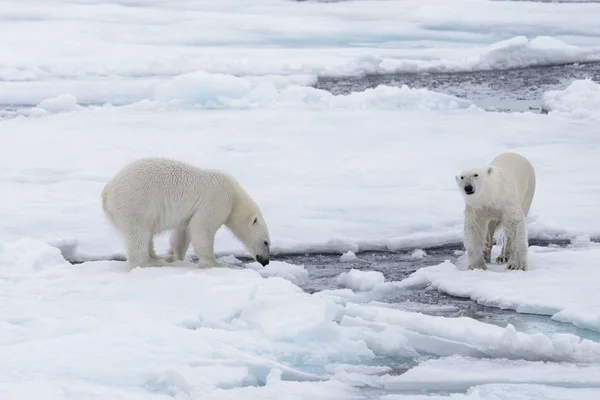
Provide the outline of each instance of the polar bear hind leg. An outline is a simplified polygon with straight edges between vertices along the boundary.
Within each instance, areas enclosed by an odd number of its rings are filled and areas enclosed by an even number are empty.
[[[486,239],[486,244],[484,252],[484,258],[486,263],[491,262],[491,253],[493,245],[494,235],[497,229],[500,224],[499,220],[492,219],[488,223],[488,229]]]
[[[170,262],[176,261],[180,261],[184,260],[186,254],[190,244],[191,239],[188,231],[188,227],[189,226],[185,225],[180,227],[173,230],[170,237],[170,247],[167,252],[167,260]]]
[[[132,228],[124,231],[124,236],[127,255],[127,263],[130,269],[138,266],[142,267],[163,266],[169,265],[167,261],[155,255],[153,245],[153,237],[152,233],[142,228]]]

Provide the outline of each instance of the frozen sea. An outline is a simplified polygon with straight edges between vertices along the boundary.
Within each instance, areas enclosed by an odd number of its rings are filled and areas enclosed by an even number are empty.
[[[0,0],[0,400],[144,399],[328,399],[427,400],[600,399],[600,179],[597,172],[600,166],[600,3],[576,1],[388,0],[310,1],[276,0],[62,0],[38,1]],[[100,193],[105,183],[124,163],[144,156],[164,156],[231,172],[260,205],[271,232],[273,258],[269,266],[262,268],[225,229],[217,234],[216,251],[231,268],[197,269],[191,248],[186,261],[162,268],[125,268],[123,243],[101,214]],[[462,201],[453,176],[464,167],[485,164],[501,151],[516,151],[530,158],[536,169],[538,185],[528,221],[530,270],[508,272],[504,265],[490,264],[487,271],[467,271],[462,245]],[[157,253],[167,250],[167,236],[156,239]]]

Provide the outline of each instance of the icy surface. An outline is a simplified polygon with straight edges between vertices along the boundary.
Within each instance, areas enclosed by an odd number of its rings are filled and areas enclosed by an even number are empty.
[[[147,104],[124,107],[85,108],[79,111],[0,121],[2,131],[11,135],[0,135],[0,168],[3,172],[0,190],[11,195],[2,197],[0,238],[7,242],[28,236],[61,246],[65,243],[80,256],[103,257],[124,253],[121,239],[104,219],[99,199],[104,184],[124,163],[143,156],[169,156],[204,167],[223,169],[233,174],[261,206],[271,233],[274,253],[323,251],[341,253],[360,250],[417,248],[462,242],[463,204],[453,176],[463,168],[487,163],[501,151],[516,151],[528,157],[535,166],[538,182],[528,224],[531,238],[574,237],[581,234],[600,235],[600,215],[596,212],[600,189],[600,176],[592,172],[599,167],[600,139],[596,125],[558,115],[494,114],[475,109],[432,111],[418,97],[405,109],[356,108],[330,107],[325,104],[276,106],[242,111],[236,110],[207,111],[163,109]],[[242,255],[247,254],[231,234],[222,229],[217,236],[216,248],[219,255]],[[159,253],[167,249],[167,238],[162,236],[155,242]]]
[[[409,395],[392,395],[382,396],[380,400],[495,400],[499,399],[566,400],[576,399],[591,400],[600,395],[600,371],[598,365],[584,366],[576,366],[564,363],[535,362],[502,360],[478,360],[457,356],[435,360],[429,360],[399,376],[383,376],[376,380],[377,385],[396,392],[420,392],[423,387],[447,394],[435,396]]]
[[[404,378],[386,375],[390,367],[380,366],[376,375],[368,371],[384,359],[412,360],[427,356],[441,357],[457,355],[474,358],[473,363],[461,368],[480,369],[482,363],[500,371],[495,381],[482,369],[471,383],[524,381],[506,378],[509,362],[477,360],[490,357],[519,360],[584,363],[591,366],[548,367],[549,372],[565,369],[563,381],[581,367],[580,379],[589,379],[600,360],[600,344],[568,334],[527,334],[518,332],[510,325],[504,328],[465,318],[436,317],[377,305],[346,302],[326,293],[307,294],[291,282],[298,275],[292,272],[282,279],[282,271],[294,271],[299,267],[281,262],[273,264],[273,273],[261,274],[252,268],[218,268],[199,270],[189,263],[179,262],[172,267],[127,269],[123,261],[98,261],[72,265],[64,260],[58,249],[39,241],[24,239],[3,245],[0,256],[0,321],[3,356],[0,361],[2,399],[34,395],[41,399],[63,398],[63,389],[78,398],[97,396],[123,396],[137,398],[165,398],[169,396],[211,396],[230,399],[277,398],[288,395],[323,399],[344,398],[363,398],[358,387],[360,381],[374,388],[410,383],[423,374],[418,370]],[[529,379],[538,383],[550,383],[557,379],[539,373]],[[525,368],[529,365],[521,361],[513,364]],[[437,365],[425,363],[424,369]]]
[[[214,85],[222,86],[227,75],[263,77],[286,76],[298,82],[320,75],[348,75],[399,72],[439,72],[501,69],[600,60],[600,49],[597,42],[598,28],[596,17],[600,12],[599,3],[565,4],[548,4],[524,2],[492,2],[480,0],[457,0],[449,4],[443,0],[411,1],[350,1],[322,3],[273,0],[246,0],[145,2],[125,0],[31,3],[14,0],[4,0],[2,6],[2,20],[7,22],[0,29],[1,37],[12,37],[0,44],[0,87],[0,104],[34,104],[46,99],[66,94],[74,95],[82,104],[101,103],[125,104],[153,97],[189,99],[189,93],[180,92],[187,86],[201,88]],[[206,72],[226,75],[222,79],[212,76],[212,82],[200,82]],[[236,94],[239,86],[228,86]]]
[[[506,265],[488,264],[488,270],[466,270],[466,255],[459,259],[456,266],[449,262],[440,265],[420,269],[408,278],[415,282],[424,279],[439,290],[455,296],[468,297],[482,304],[508,309],[513,309],[521,313],[550,315],[554,320],[571,323],[579,327],[600,331],[600,297],[597,292],[600,281],[600,271],[597,264],[600,259],[600,245],[588,244],[575,245],[566,250],[531,247],[529,254],[529,270],[525,272],[509,273],[506,269]]]
[[[588,239],[600,237],[600,176],[597,83],[582,80],[561,91],[548,92],[544,99],[549,115],[487,113],[459,93],[443,93],[402,85],[380,85],[349,94],[312,88],[318,77],[390,73],[492,71],[512,68],[599,61],[597,3],[570,4],[471,0],[297,2],[276,0],[166,1],[108,0],[29,2],[5,0],[0,8],[0,306],[0,398],[52,400],[84,399],[388,399],[598,399],[600,357],[598,300],[600,248]],[[122,240],[103,218],[99,196],[106,181],[125,163],[143,156],[165,156],[232,173],[260,205],[271,232],[273,260],[266,268],[246,259],[246,250],[224,229],[217,234],[217,255],[229,268],[199,269],[188,260],[163,268],[125,269]],[[461,243],[463,206],[453,175],[465,167],[484,164],[506,150],[521,152],[533,162],[539,182],[528,223],[531,239],[574,239],[568,250],[530,247],[531,271],[510,273],[495,265],[488,271],[464,271],[460,261],[421,269],[404,280],[395,280],[371,265],[362,250],[404,250],[414,266],[433,261],[436,246]],[[439,294],[435,289],[503,308],[549,316],[567,329],[522,331],[518,320],[482,322],[470,317],[448,318],[455,305],[408,301],[408,291]],[[276,259],[284,254],[317,254],[328,253],[346,266],[333,274],[331,287],[308,291],[315,268]],[[158,253],[166,251],[167,237],[155,240]]]
[[[564,90],[545,92],[544,99],[544,107],[550,111],[567,114],[576,118],[593,118],[600,121],[600,84],[594,82],[589,80],[580,80],[574,81]]]
[[[475,359],[459,356],[452,356],[445,358],[425,361],[418,366],[399,376],[381,376],[379,383],[389,389],[396,390],[418,390],[422,387],[427,387],[432,390],[447,391],[464,391],[473,386],[489,384],[533,384],[559,386],[595,387],[600,391],[600,365],[577,366],[567,363],[539,362],[532,362],[521,360],[491,359]]]

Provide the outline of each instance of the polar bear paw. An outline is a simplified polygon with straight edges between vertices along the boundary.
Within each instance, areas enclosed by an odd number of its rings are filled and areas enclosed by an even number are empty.
[[[508,262],[508,258],[510,258],[506,255],[501,255],[496,258],[496,262],[500,264]]]
[[[169,262],[166,260],[162,258],[150,258],[145,261],[136,263],[137,262],[128,262],[128,265],[130,270],[136,267],[145,268],[150,267],[161,267],[168,266]]]
[[[484,264],[479,264],[477,265],[470,265],[468,266],[468,270],[473,270],[478,269],[487,270],[487,266]]]
[[[198,262],[198,266],[201,268],[228,268],[229,266],[230,265],[220,262],[219,262],[214,259],[199,259]]]
[[[507,268],[509,270],[521,270],[525,271],[527,269],[527,265],[526,261],[520,260],[511,260],[508,265]]]
[[[181,257],[176,256],[174,250],[171,248],[170,247],[167,251],[166,255],[164,258],[167,262],[171,263],[176,261],[180,261],[183,260],[183,257],[179,258]]]

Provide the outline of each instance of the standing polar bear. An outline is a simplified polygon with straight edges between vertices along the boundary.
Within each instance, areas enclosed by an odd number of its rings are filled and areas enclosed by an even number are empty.
[[[270,251],[270,239],[267,225],[257,205],[233,177],[221,171],[203,169],[178,161],[160,158],[148,158],[135,161],[125,166],[107,183],[102,193],[103,210],[112,224],[124,238],[129,268],[144,266],[163,266],[175,260],[183,260],[191,241],[201,267],[226,266],[216,261],[214,251],[214,236],[223,224],[238,238],[256,261],[265,266],[269,263]],[[153,236],[172,229],[167,257],[158,257],[154,252]]]
[[[490,262],[494,235],[498,228],[503,227],[506,234],[506,239],[500,256],[495,260],[499,263],[508,262],[508,270],[527,270],[528,235],[525,222],[534,195],[536,183],[534,168],[526,158],[518,154],[507,152],[499,155],[486,167],[465,169],[455,178],[465,201],[464,243],[468,253],[468,269],[486,269],[486,262]]]

